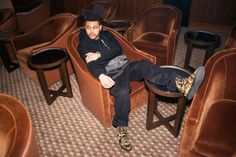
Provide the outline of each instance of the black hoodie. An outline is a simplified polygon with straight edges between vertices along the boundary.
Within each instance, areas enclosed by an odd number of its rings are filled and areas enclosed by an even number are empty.
[[[98,76],[103,73],[104,75],[106,72],[105,67],[111,59],[112,59],[122,54],[122,49],[119,43],[118,42],[110,32],[106,30],[101,30],[99,35],[99,39],[95,40],[94,39],[90,39],[86,32],[84,28],[80,30],[79,38],[80,40],[77,50],[78,48],[78,53],[79,53],[81,57],[84,61],[86,63],[85,59],[88,52],[100,52],[101,56],[100,58],[94,61],[89,62],[87,65],[88,68],[92,75],[93,74],[96,78],[100,77]]]

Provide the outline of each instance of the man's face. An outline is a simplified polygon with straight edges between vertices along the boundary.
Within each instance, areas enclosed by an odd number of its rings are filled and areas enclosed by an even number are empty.
[[[101,29],[102,29],[102,25],[99,24],[99,21],[86,21],[85,26],[85,28],[86,32],[90,39],[95,39],[95,40],[99,38],[99,34]]]

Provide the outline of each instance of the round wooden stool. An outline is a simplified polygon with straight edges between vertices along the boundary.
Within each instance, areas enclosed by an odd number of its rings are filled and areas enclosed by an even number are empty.
[[[68,60],[68,54],[65,49],[61,48],[47,48],[34,53],[28,57],[28,64],[31,68],[36,70],[38,75],[39,81],[43,92],[47,102],[50,106],[53,102],[58,96],[73,97],[68,73],[66,65],[66,61]],[[62,84],[62,86],[56,91],[51,90],[48,88],[44,73],[44,71],[53,69],[57,69],[55,68],[59,68]],[[66,89],[66,93],[62,91]]]
[[[149,130],[153,129],[162,125],[163,125],[170,131],[173,136],[177,137],[179,134],[179,132],[181,124],[185,109],[186,101],[186,99],[184,95],[178,91],[170,91],[164,86],[158,85],[145,80],[146,87],[147,87],[149,91],[148,102],[147,116],[146,125],[146,129]],[[163,117],[163,116],[158,110],[158,95],[164,97],[173,98],[177,98],[178,100],[176,113],[167,117]],[[174,66],[160,66],[163,68],[171,68],[171,70],[173,70],[179,75],[184,78],[188,77],[190,74],[187,70]],[[153,123],[154,114],[158,119],[158,120],[154,122]],[[172,121],[175,120],[174,125],[173,127],[170,123]]]
[[[193,48],[196,47],[194,48],[206,49],[206,51],[203,63],[204,65],[206,62],[214,53],[215,48],[219,47],[221,42],[221,40],[220,36],[214,33],[209,32],[205,31],[189,31],[184,34],[185,41],[187,44],[187,50],[185,59],[184,68],[189,70],[193,72],[195,69],[189,65],[192,53]]]

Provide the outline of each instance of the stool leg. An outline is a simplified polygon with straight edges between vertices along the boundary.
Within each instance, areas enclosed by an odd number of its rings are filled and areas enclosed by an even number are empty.
[[[51,93],[49,89],[48,88],[46,80],[44,73],[42,69],[37,69],[38,76],[42,90],[48,104],[51,105],[52,103],[55,99],[56,98],[51,97]]]
[[[154,114],[155,106],[156,108],[157,104],[156,99],[155,101],[156,96],[153,92],[149,91],[148,101],[147,118],[146,125],[146,129],[149,130],[153,128],[152,126]]]
[[[190,43],[188,43],[186,54],[184,66],[185,69],[188,69],[191,57],[193,48],[193,45]]]
[[[63,86],[65,86],[67,91],[67,93],[64,93],[63,96],[72,97],[73,97],[73,95],[70,82],[68,73],[66,63],[62,63],[60,67],[59,68],[61,78]]]
[[[183,95],[180,99],[179,97],[176,113],[176,118],[174,123],[173,134],[176,138],[179,134],[179,132],[181,124],[185,109],[186,101],[186,99]]]
[[[204,58],[203,65],[205,65],[205,64],[210,57],[214,54],[214,46],[209,46],[206,50],[205,57]]]

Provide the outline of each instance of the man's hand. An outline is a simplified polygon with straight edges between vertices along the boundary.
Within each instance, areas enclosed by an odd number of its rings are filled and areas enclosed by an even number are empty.
[[[90,52],[86,54],[86,58],[85,59],[88,64],[90,62],[96,60],[101,57],[101,54],[98,52],[92,53],[94,52]]]
[[[115,83],[112,78],[104,74],[101,74],[99,77],[100,82],[103,87],[107,89],[112,88],[110,87],[114,86]]]

